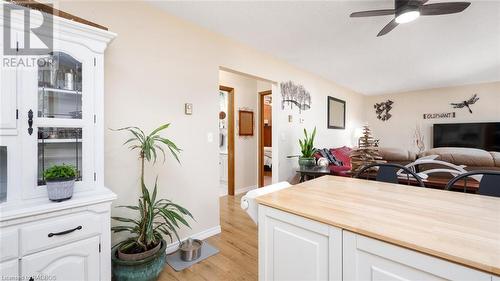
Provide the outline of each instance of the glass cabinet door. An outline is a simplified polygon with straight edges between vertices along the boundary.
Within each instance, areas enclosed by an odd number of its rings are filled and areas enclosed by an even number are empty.
[[[46,183],[43,174],[45,170],[55,165],[69,165],[75,167],[77,174],[75,188],[83,188],[91,186],[94,180],[93,167],[94,163],[93,146],[93,108],[92,95],[86,95],[92,90],[92,75],[88,75],[91,59],[85,56],[77,58],[65,52],[57,51],[38,57],[37,66],[31,69],[24,69],[21,81],[24,93],[31,93],[25,107],[27,120],[26,131],[22,132],[28,140],[26,149],[23,149],[25,163],[29,162],[36,163],[27,170],[27,186],[35,186],[31,195],[41,194]]]
[[[40,66],[38,72],[38,118],[59,118],[82,119],[82,64],[70,56],[64,53],[56,52],[50,55],[41,58]]]
[[[38,185],[45,185],[46,183],[43,174],[44,170],[54,165],[69,165],[75,168],[77,172],[77,176],[76,181],[81,181],[82,169],[82,128],[66,128],[44,127],[38,127],[38,175],[37,179]]]
[[[67,54],[59,52],[55,52],[47,56],[41,57],[38,70],[38,118],[63,119],[82,119],[82,63]],[[53,166],[63,164],[73,166],[77,171],[77,181],[81,180],[82,158],[82,127],[38,127],[38,162],[37,181],[38,185],[45,185],[45,181],[43,175],[44,170]],[[57,124],[57,120],[48,120],[51,123]]]

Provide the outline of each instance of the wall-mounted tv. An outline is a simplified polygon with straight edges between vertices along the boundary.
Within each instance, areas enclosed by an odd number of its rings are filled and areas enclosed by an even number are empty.
[[[433,129],[433,147],[466,147],[482,149],[489,151],[500,151],[500,122],[491,122],[489,123],[465,123],[443,124],[434,124]]]

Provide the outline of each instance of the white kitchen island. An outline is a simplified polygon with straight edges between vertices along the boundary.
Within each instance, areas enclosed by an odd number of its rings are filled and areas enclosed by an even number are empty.
[[[259,197],[259,280],[406,280],[451,280],[498,281],[500,273],[500,198],[429,189],[332,176],[327,176]]]

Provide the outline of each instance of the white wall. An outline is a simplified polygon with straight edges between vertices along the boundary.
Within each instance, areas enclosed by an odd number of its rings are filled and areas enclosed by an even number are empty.
[[[361,124],[363,113],[362,96],[325,79],[296,68],[284,62],[155,9],[147,3],[134,1],[84,2],[60,2],[60,9],[106,26],[118,35],[106,51],[105,66],[105,128],[116,128],[131,125],[143,127],[148,131],[165,122],[173,123],[165,134],[182,147],[181,166],[170,158],[165,165],[158,163],[154,169],[149,168],[147,178],[150,184],[158,174],[160,189],[159,196],[171,199],[192,211],[197,221],[192,223],[192,229],[181,229],[181,238],[219,226],[219,208],[218,193],[219,179],[218,160],[219,152],[217,139],[219,103],[216,97],[219,84],[219,68],[223,67],[272,81],[279,82],[291,80],[302,85],[312,93],[312,109],[300,115],[305,119],[303,124],[298,123],[298,111],[281,110],[279,92],[274,92],[273,136],[276,149],[275,159],[280,161],[279,180],[287,180],[295,176],[296,159],[288,160],[285,156],[299,153],[297,141],[304,127],[318,126],[318,146],[335,146],[353,143],[353,129]],[[105,184],[119,195],[115,205],[135,204],[138,195],[139,165],[136,155],[121,145],[128,135],[107,130],[105,137]],[[347,101],[347,130],[326,130],[326,98],[328,94]],[[193,103],[193,116],[184,115],[184,103]],[[295,115],[294,123],[288,123],[287,114]],[[126,211],[114,209],[114,215],[122,214]],[[207,141],[207,134],[212,134],[213,142]]]
[[[439,123],[493,122],[491,121],[500,122],[500,82],[488,83],[445,88],[416,91],[404,93],[383,95],[379,96],[370,96],[365,98],[365,105],[366,115],[365,119],[372,129],[375,137],[381,140],[380,145],[384,147],[394,147],[417,151],[416,147],[413,144],[413,136],[417,123],[421,126],[425,139],[426,149],[430,148],[432,144],[432,124]],[[373,107],[375,103],[385,101],[388,99],[394,101],[393,108],[390,112],[394,116],[386,122],[378,120]],[[469,99],[473,94],[477,94],[480,99],[471,107],[474,114],[470,114],[466,108],[462,109],[455,109],[449,104],[453,102],[458,102]],[[441,113],[444,112],[456,112],[456,118],[450,119],[423,119],[423,113]]]
[[[262,92],[272,90],[272,84],[266,81],[257,80],[257,90],[259,93]]]

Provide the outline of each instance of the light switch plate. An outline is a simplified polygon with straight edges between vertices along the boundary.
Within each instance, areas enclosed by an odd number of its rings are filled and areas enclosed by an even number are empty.
[[[192,115],[193,107],[192,103],[185,103],[185,115]]]

